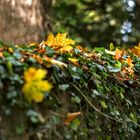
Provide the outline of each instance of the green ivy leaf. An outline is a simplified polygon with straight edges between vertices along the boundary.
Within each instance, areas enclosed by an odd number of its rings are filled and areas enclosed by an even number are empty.
[[[71,128],[75,131],[77,131],[79,124],[80,126],[80,121],[77,119],[75,119],[71,124]]]
[[[101,104],[103,108],[107,109],[108,107],[108,106],[105,101],[101,100],[103,101],[100,101]]]
[[[59,84],[59,89],[63,90],[61,91],[66,91],[69,87],[71,85],[67,84],[61,84],[60,86]]]
[[[79,104],[81,101],[81,99],[77,96],[71,98],[72,102],[77,103]]]
[[[110,47],[109,45],[110,51],[113,51],[115,48],[113,43],[110,43]]]

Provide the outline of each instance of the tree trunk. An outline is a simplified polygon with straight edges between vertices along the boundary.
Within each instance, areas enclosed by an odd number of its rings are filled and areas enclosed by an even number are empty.
[[[26,43],[35,41],[39,41],[43,38],[45,31],[49,32],[51,28],[50,27],[50,21],[51,20],[47,21],[47,27],[46,24],[46,15],[52,14],[51,13],[51,8],[52,0],[0,0],[0,39],[5,41],[8,42],[16,44]],[[47,10],[47,6],[43,4],[48,4],[49,8]]]
[[[52,0],[0,0],[0,40],[3,40],[9,43],[18,44],[25,44],[29,42],[40,41],[43,39],[45,31],[46,32],[50,32],[51,28],[51,23],[50,23]],[[23,134],[25,136],[17,135],[16,136],[17,127],[21,124],[27,125],[26,124],[25,112],[19,109],[20,110],[15,110],[10,116],[6,116],[4,112],[0,109],[0,140],[28,140],[29,138],[29,134],[28,132]]]

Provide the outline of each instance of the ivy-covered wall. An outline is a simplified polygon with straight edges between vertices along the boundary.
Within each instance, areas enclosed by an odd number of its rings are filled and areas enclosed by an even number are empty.
[[[58,33],[55,37],[52,33],[48,36],[47,40],[40,43],[34,43],[27,45],[9,45],[1,41],[0,44],[0,139],[5,140],[21,139],[26,140],[30,139],[35,140],[69,139],[80,140],[94,140],[129,139],[136,139],[140,137],[139,131],[140,129],[140,62],[140,45],[135,46],[131,49],[124,50],[114,46],[113,44],[110,44],[110,50],[103,48],[96,48],[93,50],[81,47],[72,40],[66,37],[65,33],[62,34]]]

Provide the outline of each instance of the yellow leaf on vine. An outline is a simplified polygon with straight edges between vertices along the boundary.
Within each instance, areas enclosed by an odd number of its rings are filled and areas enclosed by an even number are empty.
[[[47,73],[46,70],[42,69],[30,68],[28,70],[24,72],[25,85],[24,83],[22,90],[22,91],[25,97],[29,102],[33,101],[37,102],[41,102],[44,98],[44,94],[42,93],[50,91],[51,87],[52,89],[52,84],[50,84],[47,80],[43,80],[43,78],[45,78]]]
[[[46,42],[44,43],[49,46],[54,46],[55,44],[55,38],[53,34],[51,32],[48,37]]]
[[[47,73],[47,71],[43,69],[37,69],[32,67],[30,68],[26,71],[24,73],[24,78],[26,82],[35,81],[36,80],[40,80],[44,78],[45,78],[45,77]]]
[[[53,48],[54,50],[62,52],[67,51],[69,52],[70,51],[73,49],[71,46],[72,45],[76,44],[74,43],[76,42],[70,39],[66,38],[67,34],[65,33],[60,34],[62,33],[58,33],[54,38],[54,35],[52,33],[48,36],[47,41],[45,41],[45,44]]]
[[[72,62],[73,63],[74,63],[78,62],[78,60],[74,58],[68,58],[68,60]]]
[[[70,52],[73,48],[70,46],[65,46],[61,48],[57,51],[62,52]]]

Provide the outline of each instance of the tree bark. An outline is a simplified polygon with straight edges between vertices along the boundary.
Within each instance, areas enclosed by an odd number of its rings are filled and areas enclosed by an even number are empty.
[[[50,21],[51,20],[47,21],[47,26],[45,25],[47,20],[46,15],[49,15],[51,12],[51,6],[52,0],[0,0],[0,39],[5,41],[8,42],[16,44],[26,43],[30,42],[39,41],[44,38],[43,37],[46,30],[48,33],[51,29]],[[44,6],[45,1],[47,1],[49,5],[49,8],[47,9],[46,5]]]
[[[51,22],[50,24],[51,18],[51,12],[52,0],[0,0],[0,40],[4,40],[8,43],[17,44],[26,44],[30,42],[37,42],[42,40],[45,32],[50,32],[51,28]],[[19,135],[16,134],[16,127],[20,125],[21,124],[26,124],[25,112],[19,109],[15,109],[13,113],[9,116],[6,116],[2,110],[0,110],[0,140],[28,140],[29,138],[29,134],[28,132],[23,134],[23,136]]]

